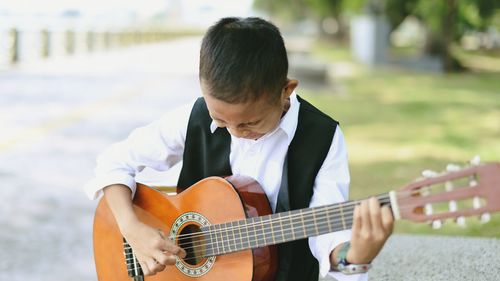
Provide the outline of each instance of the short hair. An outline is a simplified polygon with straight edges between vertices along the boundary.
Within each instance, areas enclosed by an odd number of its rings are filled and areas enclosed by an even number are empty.
[[[283,39],[278,28],[268,21],[255,17],[242,18],[230,17],[223,18],[209,28],[203,39],[200,54],[199,77],[208,88],[210,95],[217,99],[230,103],[238,103],[257,100],[266,95],[273,101],[279,100],[281,90],[286,84],[288,65],[287,55]]]

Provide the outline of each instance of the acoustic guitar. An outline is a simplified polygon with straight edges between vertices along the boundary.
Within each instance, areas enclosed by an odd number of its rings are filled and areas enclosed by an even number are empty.
[[[317,207],[272,214],[266,195],[257,182],[248,177],[232,176],[227,178],[211,177],[202,180],[179,194],[169,195],[139,183],[133,202],[135,211],[142,221],[167,233],[170,239],[187,251],[185,259],[177,258],[175,265],[167,266],[165,270],[153,276],[144,276],[131,248],[122,236],[115,220],[104,199],[99,202],[95,215],[93,239],[96,269],[99,281],[134,280],[218,281],[222,280],[243,281],[273,281],[278,265],[277,244],[351,228],[353,209],[360,201],[351,201]],[[418,222],[430,222],[437,227],[442,220],[452,218],[459,222],[469,216],[478,216],[487,221],[490,213],[500,210],[500,163],[490,163],[460,168],[451,165],[447,171],[440,173],[427,173],[427,177],[419,179],[400,189],[376,196],[382,205],[390,205],[395,219],[402,219]]]

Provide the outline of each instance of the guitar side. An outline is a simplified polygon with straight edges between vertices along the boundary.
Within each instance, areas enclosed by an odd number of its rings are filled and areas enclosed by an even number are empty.
[[[194,213],[201,214],[212,224],[216,224],[239,220],[249,217],[266,215],[271,212],[267,198],[258,184],[249,178],[230,177],[229,181],[216,177],[211,177],[201,181],[177,195],[169,196],[146,186],[138,184],[136,194],[133,201],[135,211],[141,221],[156,228],[161,229],[164,233],[169,234],[173,225],[180,216],[187,213]],[[160,280],[177,280],[182,281],[195,280],[210,281],[231,279],[237,281],[268,281],[273,279],[277,268],[277,254],[275,246],[265,247],[217,256],[211,268],[201,276],[191,277],[183,273],[175,266],[169,266],[163,271],[153,276],[146,276],[145,280],[149,281]],[[101,199],[98,205],[94,220],[94,253],[98,280],[103,281],[129,280],[124,254],[123,239],[115,220],[105,200]]]

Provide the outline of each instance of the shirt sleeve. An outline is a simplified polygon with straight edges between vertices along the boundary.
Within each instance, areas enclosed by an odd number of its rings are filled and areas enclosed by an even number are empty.
[[[348,164],[347,150],[343,134],[339,126],[337,127],[330,149],[321,168],[316,178],[314,186],[314,192],[310,203],[310,207],[314,207],[346,201],[348,200],[350,179]],[[319,262],[320,272],[321,277],[325,277],[327,274],[339,281],[361,281],[368,280],[367,274],[359,274],[347,275],[335,271],[331,271],[330,254],[336,246],[351,239],[351,230],[344,230],[308,238],[309,240],[309,246],[312,253]]]
[[[194,101],[183,106],[177,108],[165,114],[159,119],[146,126],[135,129],[126,139],[120,142],[113,144],[97,157],[97,164],[95,170],[95,177],[88,182],[84,187],[84,191],[90,199],[97,199],[103,194],[102,189],[112,184],[122,184],[127,186],[131,189],[133,197],[136,189],[135,176],[146,167],[159,171],[166,171],[177,163],[182,160],[184,146],[190,114],[194,104]]]

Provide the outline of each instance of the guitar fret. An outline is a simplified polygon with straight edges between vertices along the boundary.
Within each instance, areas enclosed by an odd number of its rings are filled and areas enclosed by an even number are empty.
[[[288,211],[288,215],[290,223],[290,228],[289,228],[292,235],[293,240],[297,239],[295,237],[295,232],[293,228],[292,212],[290,211]]]
[[[238,237],[237,239],[238,228],[237,230],[236,227],[235,227],[233,222],[231,222],[231,230],[233,238],[232,242],[233,244],[233,251],[237,251],[239,247],[238,246],[238,242],[236,241],[240,238]],[[236,230],[236,232],[235,233],[235,228]]]
[[[237,239],[238,241],[237,234],[237,229],[235,228],[234,223],[233,221],[231,222],[230,223],[230,227],[232,235],[232,239],[230,240],[230,244],[231,242],[233,248],[233,252],[237,251],[238,247],[238,244]],[[236,229],[236,233],[235,230],[235,229]]]
[[[339,207],[340,213],[342,225],[344,230],[347,229],[345,221],[345,219],[343,211],[343,204],[341,203],[340,202]]]
[[[303,213],[302,209],[299,210],[300,214],[300,218],[302,225],[303,232],[303,236],[298,236],[301,238],[307,237],[307,233],[306,228],[303,217]]]
[[[253,227],[254,236],[254,240],[252,241],[256,244],[253,245],[253,247],[257,247],[259,246],[258,239],[257,230],[255,220],[257,218],[253,217],[251,220],[251,223]]]
[[[230,228],[228,224],[226,223],[224,224],[225,236],[225,240],[224,238],[226,249],[225,253],[232,252],[231,248],[231,244],[232,240],[230,237]]]
[[[216,226],[214,225],[212,225],[208,227],[210,234],[212,242],[211,244],[212,246],[212,255],[214,255],[214,256],[218,254],[218,241],[216,231]]]
[[[209,237],[209,239],[207,236],[206,251],[206,256],[212,256],[214,255],[214,251],[213,242],[214,244],[213,232],[211,229],[211,227],[210,226],[206,228],[206,232],[204,227],[203,229],[202,227],[202,232],[207,233],[208,231]],[[206,237],[206,234],[205,235]]]
[[[325,211],[326,217],[326,219],[328,227],[329,232],[332,232],[333,230],[332,225],[331,227],[330,216],[330,208],[327,208],[326,213]]]
[[[271,217],[269,217],[268,222],[270,226],[270,230],[271,236],[273,243],[273,245],[277,243],[276,242],[274,232],[273,221]]]
[[[245,226],[246,235],[246,239],[247,245],[249,249],[252,248],[251,245],[250,241],[249,228],[247,224]]]
[[[240,242],[239,249],[240,250],[244,249],[243,240],[243,235],[242,230],[244,225],[242,225],[243,221],[238,221],[237,225],[238,229],[239,237]]]
[[[278,213],[278,217],[279,227],[281,235],[281,238],[279,239],[278,240],[279,243],[286,241],[285,237],[284,232],[282,221],[282,217],[281,213]]]
[[[317,221],[316,216],[314,209],[309,212],[312,213],[313,220],[312,223],[314,227],[315,231],[315,234],[318,235],[319,233],[317,225]]]
[[[317,225],[318,235],[330,232],[330,230],[328,222],[328,214],[327,216],[328,208],[326,207],[321,207],[323,208],[317,210],[316,220],[315,224]]]
[[[218,244],[217,242],[218,248],[218,254],[223,254],[224,252],[224,243],[223,236],[221,230],[221,225],[216,225],[216,233],[218,240]]]
[[[263,217],[258,217],[259,227],[257,231],[258,235],[259,245],[263,246],[266,245],[267,245],[266,240],[266,236],[264,232],[264,230]],[[262,243],[261,244],[260,239],[262,239]]]

